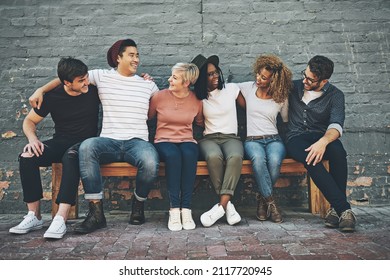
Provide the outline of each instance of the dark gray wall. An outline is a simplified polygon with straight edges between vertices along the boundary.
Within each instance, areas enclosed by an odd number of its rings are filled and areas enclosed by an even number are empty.
[[[24,212],[18,171],[17,156],[26,142],[21,129],[23,119],[30,109],[27,99],[35,89],[55,77],[57,62],[61,56],[73,56],[86,62],[91,69],[107,67],[106,52],[113,42],[119,39],[132,38],[138,43],[141,56],[141,71],[151,73],[161,89],[166,86],[171,66],[177,62],[188,61],[198,53],[220,55],[224,75],[232,82],[252,80],[251,66],[256,56],[263,53],[274,53],[280,56],[292,70],[296,79],[307,62],[313,55],[320,54],[330,57],[335,63],[335,73],[330,80],[346,94],[346,112],[345,133],[342,139],[349,154],[348,198],[354,204],[389,204],[389,130],[390,126],[389,45],[390,1],[264,1],[242,0],[227,1],[213,0],[149,0],[127,1],[100,0],[96,1],[2,0],[0,4],[0,105],[0,131],[2,135],[0,153],[0,213]],[[135,181],[124,179],[106,180],[106,196],[111,202],[110,207],[114,209],[127,208],[130,195],[128,186],[133,187]],[[293,185],[293,188],[280,188],[277,192],[282,204],[304,204],[306,192],[302,179],[289,177],[279,181],[279,185]],[[250,188],[253,182],[252,178],[243,178],[240,183],[240,202],[253,197]],[[50,170],[42,169],[46,206],[50,203]],[[194,199],[212,193],[207,179],[201,178],[198,185],[199,190]],[[52,135],[52,123],[49,119],[44,121],[38,132],[42,140]],[[153,197],[165,197],[164,189],[154,192]],[[160,199],[153,207],[159,208]]]

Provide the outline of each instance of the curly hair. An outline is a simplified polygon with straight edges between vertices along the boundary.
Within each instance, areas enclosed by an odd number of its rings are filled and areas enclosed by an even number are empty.
[[[280,103],[284,102],[288,97],[288,95],[293,86],[292,81],[292,73],[289,69],[278,56],[271,54],[262,55],[257,58],[253,66],[253,70],[255,76],[264,68],[269,71],[273,72],[272,79],[270,85],[269,94],[275,102]]]

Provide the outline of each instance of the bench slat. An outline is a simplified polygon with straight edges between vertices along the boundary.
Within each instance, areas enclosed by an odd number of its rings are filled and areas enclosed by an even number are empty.
[[[327,209],[329,209],[330,205],[319,190],[313,181],[309,177],[308,188],[309,210],[314,214],[320,214],[321,217],[325,217]],[[135,177],[137,173],[137,168],[125,162],[114,162],[116,163],[104,164],[101,165],[101,175],[106,177],[117,176]],[[58,209],[58,206],[55,201],[59,191],[62,174],[62,163],[54,163],[52,166],[52,216],[54,217]],[[308,173],[304,166],[304,165],[292,159],[284,159],[281,166],[280,174],[303,174]],[[205,176],[209,175],[206,161],[198,161],[197,166],[197,176]],[[243,160],[241,175],[253,175],[252,165],[250,160]],[[78,217],[78,203],[75,207],[71,207],[68,219],[73,219]],[[159,171],[159,176],[165,176],[165,164],[161,161]],[[325,167],[329,170],[329,166],[328,161],[323,161]]]
[[[122,176],[135,177],[137,173],[137,168],[125,162],[115,162],[117,163],[103,164],[101,166],[101,176]],[[298,173],[302,173],[302,174],[307,172],[304,165],[292,159],[284,159],[282,163],[281,170],[280,172],[285,174]],[[198,161],[196,175],[201,176],[205,176],[209,175],[206,161]],[[243,160],[243,163],[241,173],[243,175],[249,175],[253,174],[252,165],[250,160]],[[165,163],[161,161],[159,171],[159,176],[165,176]]]

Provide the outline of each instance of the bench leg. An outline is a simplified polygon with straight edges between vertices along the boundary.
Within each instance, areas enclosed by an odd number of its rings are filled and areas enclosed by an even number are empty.
[[[52,212],[51,210],[52,217],[54,217],[58,210],[58,206],[55,202],[59,192],[60,188],[61,181],[62,175],[62,164],[58,163],[54,163],[53,165],[52,163]],[[68,215],[68,219],[77,219],[78,217],[78,201],[76,198],[76,205],[71,207],[71,208]]]
[[[312,179],[310,177],[309,182],[309,188],[308,192],[309,198],[309,209],[312,214],[319,214],[323,219],[326,215],[326,211],[330,208],[330,204],[329,203],[318,188]],[[329,172],[329,164],[326,160],[326,162],[323,162],[323,163],[325,167]]]

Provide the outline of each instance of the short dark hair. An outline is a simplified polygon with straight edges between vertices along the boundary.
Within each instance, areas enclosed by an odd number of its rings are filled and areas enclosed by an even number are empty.
[[[88,72],[88,67],[81,61],[77,59],[70,57],[66,57],[68,58],[61,58],[61,59],[58,64],[57,71],[58,78],[59,78],[64,85],[64,81],[73,82],[73,80],[77,77],[86,75]]]
[[[134,40],[130,39],[126,39],[121,43],[118,53],[118,55],[122,57],[123,53],[126,49],[126,48],[130,46],[133,47],[137,48],[137,45]]]
[[[334,68],[334,64],[333,61],[326,57],[325,56],[317,55],[310,59],[308,63],[309,68],[312,73],[317,76],[318,79],[321,80],[329,79],[333,73]]]

